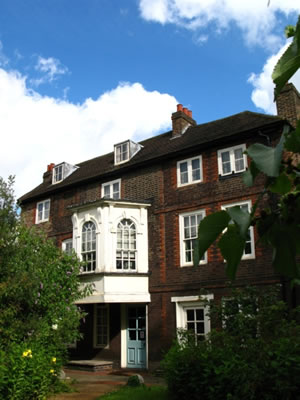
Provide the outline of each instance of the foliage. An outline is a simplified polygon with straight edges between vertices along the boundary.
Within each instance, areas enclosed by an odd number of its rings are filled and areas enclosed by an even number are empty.
[[[127,386],[133,387],[137,387],[142,385],[138,376],[137,375],[133,375],[129,377],[127,384]]]
[[[0,341],[1,374],[0,379],[0,398],[15,399],[38,399],[43,397],[45,393],[58,378],[58,374],[66,355],[66,344],[74,342],[79,336],[77,328],[82,315],[79,309],[74,305],[75,301],[89,293],[89,288],[81,289],[78,277],[80,264],[75,255],[69,256],[63,253],[55,246],[53,242],[34,229],[25,227],[18,217],[15,205],[12,187],[13,179],[9,179],[8,184],[0,177],[0,197],[3,201],[0,210]]]
[[[273,250],[273,266],[276,272],[294,280],[294,283],[300,283],[300,267],[296,260],[300,253],[300,166],[299,162],[300,146],[300,121],[294,131],[289,125],[284,126],[283,132],[279,143],[273,148],[259,143],[251,145],[246,152],[251,159],[250,168],[244,173],[243,180],[247,186],[252,186],[258,174],[263,174],[265,178],[265,186],[261,196],[257,200],[250,212],[235,207],[208,216],[200,222],[198,234],[198,242],[194,252],[194,265],[198,265],[201,258],[207,249],[216,239],[220,238],[218,245],[224,258],[227,262],[226,269],[227,276],[231,279],[235,278],[237,269],[244,251],[248,230],[251,225],[256,225],[259,239],[263,243],[271,246]],[[300,16],[296,27],[287,26],[286,35],[294,39],[275,67],[272,77],[276,85],[275,92],[275,98],[289,79],[300,67]],[[261,204],[262,195],[267,195],[269,200],[267,207]],[[278,205],[274,207],[274,196],[278,197]],[[257,210],[261,210],[258,216]]]
[[[154,386],[148,387],[144,386],[136,387],[130,387],[126,386],[121,389],[117,391],[101,396],[101,400],[167,400],[168,396],[167,389],[162,386]]]
[[[263,399],[267,400],[296,399],[300,391],[300,385],[298,377],[300,370],[300,328],[294,321],[295,315],[290,315],[284,302],[278,301],[276,293],[267,292],[261,293],[252,288],[245,291],[234,291],[229,299],[218,306],[212,305],[211,318],[223,325],[223,329],[213,330],[206,341],[196,342],[195,337],[187,332],[181,332],[178,339],[171,348],[162,363],[171,399],[194,400],[198,399],[209,400],[246,400]],[[300,309],[292,311],[299,317]]]

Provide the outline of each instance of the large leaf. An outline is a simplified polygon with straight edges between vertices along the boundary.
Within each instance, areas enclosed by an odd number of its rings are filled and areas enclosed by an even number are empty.
[[[242,210],[240,206],[235,206],[227,209],[227,211],[231,218],[237,225],[239,229],[240,235],[245,239],[246,239],[248,230],[251,222],[251,216],[249,212],[247,211]]]
[[[256,166],[254,161],[252,160],[250,164],[249,170],[248,168],[243,174],[243,181],[245,185],[249,187],[253,185],[255,179],[259,172],[258,168]]]
[[[287,135],[286,136],[285,145],[285,149],[296,153],[300,153],[300,122],[298,119],[296,130],[291,132]]]
[[[269,186],[269,188],[272,192],[277,193],[283,195],[289,192],[292,188],[292,184],[290,180],[286,174],[280,174],[275,180],[273,184]]]
[[[271,177],[277,177],[279,174],[282,154],[285,137],[285,134],[288,128],[285,128],[283,133],[279,142],[275,148],[266,146],[262,144],[258,143],[252,145],[247,149],[247,153],[252,159],[255,163],[256,167],[262,172]]]
[[[296,249],[293,241],[291,237],[287,231],[283,230],[282,231],[278,230],[276,234],[275,240],[273,246],[274,246],[273,255],[273,265],[275,270],[280,273],[286,276],[293,278],[298,277],[298,269],[296,261]]]
[[[234,224],[229,225],[227,230],[222,236],[218,244],[222,254],[227,263],[226,268],[226,273],[229,279],[235,279],[237,268],[240,262],[243,255],[245,244],[245,239],[241,235],[239,231],[238,226]]]
[[[207,216],[200,222],[198,230],[198,239],[195,246],[194,253],[194,259],[193,261],[195,266],[197,266],[200,260],[209,247],[227,227],[230,220],[230,218],[227,212],[223,210],[209,215]]]
[[[300,16],[297,22],[296,28],[293,32],[293,41],[281,57],[275,67],[273,71],[272,78],[276,86],[274,93],[276,98],[284,86],[300,67],[300,50],[299,46],[300,44]],[[291,32],[291,29],[288,31]]]

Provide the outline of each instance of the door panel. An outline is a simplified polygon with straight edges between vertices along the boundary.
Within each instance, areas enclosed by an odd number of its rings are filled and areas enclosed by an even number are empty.
[[[127,319],[127,367],[132,368],[146,368],[146,306],[128,306]]]

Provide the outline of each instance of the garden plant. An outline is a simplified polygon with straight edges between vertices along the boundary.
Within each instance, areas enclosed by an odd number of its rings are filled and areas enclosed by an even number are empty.
[[[78,277],[80,268],[80,264],[76,256],[64,254],[53,242],[45,237],[41,232],[23,225],[19,217],[13,193],[13,178],[9,178],[7,182],[0,178],[0,399],[11,400],[27,400],[44,399],[48,393],[58,387],[62,388],[59,382],[59,377],[62,366],[66,359],[68,343],[72,343],[79,338],[78,327],[82,314],[79,308],[74,305],[75,301],[90,293],[90,287],[81,288]]]

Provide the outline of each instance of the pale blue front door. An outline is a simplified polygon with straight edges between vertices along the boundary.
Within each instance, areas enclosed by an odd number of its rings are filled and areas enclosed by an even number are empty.
[[[128,306],[127,311],[127,368],[146,368],[146,306]]]

